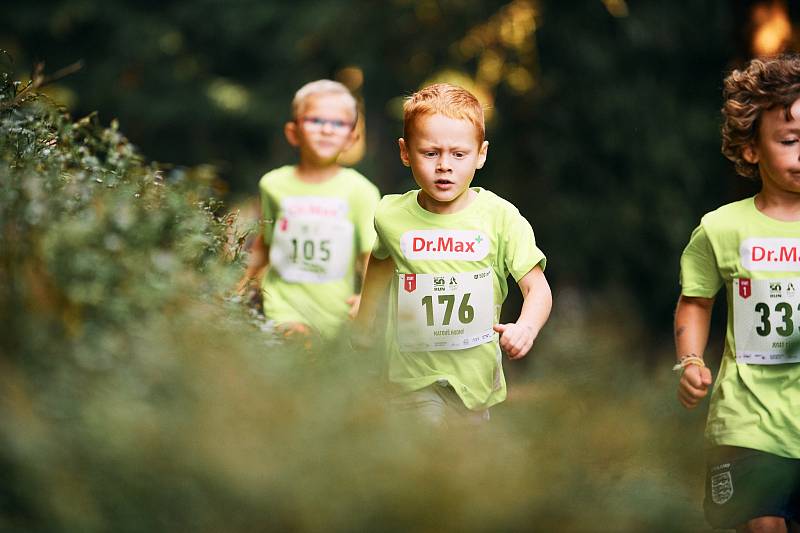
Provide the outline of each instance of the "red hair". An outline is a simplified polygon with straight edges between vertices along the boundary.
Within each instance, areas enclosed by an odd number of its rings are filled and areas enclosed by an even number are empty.
[[[404,121],[403,138],[408,139],[413,130],[413,126],[420,118],[436,114],[440,114],[453,119],[468,121],[475,127],[479,144],[483,143],[485,136],[484,114],[482,106],[475,96],[467,90],[457,86],[445,83],[438,83],[424,88],[416,92],[406,99],[403,107],[404,115]]]

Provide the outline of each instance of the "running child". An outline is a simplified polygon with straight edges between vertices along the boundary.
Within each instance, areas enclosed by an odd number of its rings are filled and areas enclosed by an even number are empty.
[[[675,338],[680,374],[678,398],[687,409],[696,407],[712,385],[712,377],[703,360],[715,294],[724,286],[727,302],[727,330],[720,371],[713,386],[705,434],[707,465],[704,509],[709,523],[716,528],[735,528],[739,531],[787,532],[800,530],[800,348],[800,108],[800,56],[784,56],[752,60],[745,69],[733,71],[724,81],[722,151],[742,176],[760,180],[761,188],[756,196],[729,204],[705,215],[693,233],[681,259],[681,294],[675,315]]]
[[[545,256],[536,245],[532,228],[511,203],[484,189],[470,186],[476,170],[483,166],[488,152],[482,106],[470,92],[449,84],[435,84],[412,95],[404,104],[404,135],[399,141],[400,159],[411,171],[419,189],[384,197],[376,209],[375,226],[378,236],[367,270],[362,307],[356,325],[357,332],[372,332],[375,313],[387,287],[391,288],[389,322],[392,326],[388,358],[388,378],[396,392],[393,405],[435,425],[473,423],[488,419],[488,408],[506,399],[506,386],[502,366],[501,347],[512,360],[526,356],[551,310],[551,292],[544,275]],[[507,294],[509,272],[518,283],[525,300],[517,322],[498,324],[501,305]]]
[[[356,140],[357,102],[345,85],[329,80],[318,80],[305,85],[296,92],[292,104],[293,119],[284,126],[285,139],[298,151],[299,163],[281,167],[265,174],[259,182],[263,230],[252,249],[247,271],[240,285],[240,291],[268,265],[262,284],[264,313],[285,336],[318,334],[323,340],[330,341],[338,337],[347,321],[357,313],[360,297],[356,290],[356,276],[361,275],[375,238],[372,220],[375,206],[380,198],[377,188],[355,170],[341,167],[336,161]]]

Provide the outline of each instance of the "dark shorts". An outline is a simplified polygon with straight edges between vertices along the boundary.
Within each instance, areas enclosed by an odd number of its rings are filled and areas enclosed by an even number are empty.
[[[714,528],[734,528],[754,518],[765,516],[778,516],[795,521],[800,520],[800,459],[789,459],[765,452],[739,447],[720,446],[708,450],[704,508],[706,519]]]

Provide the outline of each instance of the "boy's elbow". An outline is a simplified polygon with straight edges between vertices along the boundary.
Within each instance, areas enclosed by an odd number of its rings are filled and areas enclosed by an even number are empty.
[[[542,305],[546,307],[548,310],[552,309],[553,298],[552,297],[552,291],[549,284],[545,278],[543,278],[544,282],[541,289],[542,293],[541,300],[542,298]]]
[[[713,308],[714,298],[701,297],[697,296],[689,296],[681,294],[678,301],[677,308],[692,306],[690,307],[698,307],[704,310],[708,311]]]

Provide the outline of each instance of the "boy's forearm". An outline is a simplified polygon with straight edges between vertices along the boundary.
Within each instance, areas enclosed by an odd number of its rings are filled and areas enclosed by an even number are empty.
[[[359,255],[356,261],[356,267],[358,275],[362,283],[362,291],[366,278],[366,271],[369,261],[371,254],[368,252]]]
[[[252,279],[256,278],[264,268],[268,265],[269,257],[269,247],[264,243],[263,236],[260,232],[255,241],[254,240],[249,252],[245,277]]]
[[[356,319],[357,327],[370,328],[377,313],[378,307],[390,283],[395,270],[392,258],[379,259],[372,255],[369,255],[366,268],[362,292],[360,309]]]
[[[244,274],[237,284],[236,291],[242,294],[250,285],[251,281],[258,280],[262,277],[264,269],[268,266],[269,248],[264,242],[261,233],[252,244],[248,253],[246,269]]]
[[[685,356],[691,356],[702,357],[708,340],[710,324],[714,299],[710,298],[693,297],[681,296],[676,307],[674,329],[676,352],[678,359]]]
[[[550,287],[540,267],[536,266],[518,282],[523,296],[523,303],[519,318],[516,323],[530,328],[534,335],[537,335],[548,319],[552,308],[552,295]]]

